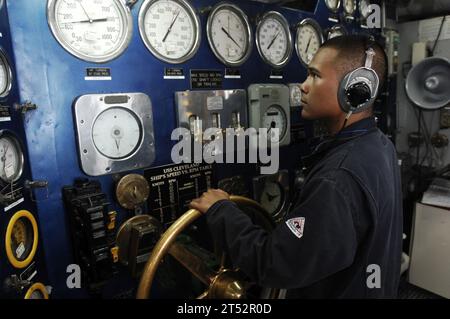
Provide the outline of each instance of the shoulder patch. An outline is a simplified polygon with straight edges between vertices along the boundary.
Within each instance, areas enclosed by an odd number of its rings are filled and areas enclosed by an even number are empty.
[[[301,238],[303,235],[305,221],[305,217],[294,217],[296,218],[292,218],[286,221],[286,223],[289,228],[293,233],[296,237]]]

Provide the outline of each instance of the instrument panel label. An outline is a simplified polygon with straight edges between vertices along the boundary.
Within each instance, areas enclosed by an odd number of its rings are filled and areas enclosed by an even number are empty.
[[[8,106],[0,105],[0,122],[9,121],[11,120],[11,116],[10,107]]]
[[[192,69],[190,71],[191,85],[191,89],[221,89],[223,82],[223,76],[221,70],[202,70]]]
[[[112,80],[111,72],[111,68],[86,68],[86,74],[85,79],[86,81],[91,80]]]

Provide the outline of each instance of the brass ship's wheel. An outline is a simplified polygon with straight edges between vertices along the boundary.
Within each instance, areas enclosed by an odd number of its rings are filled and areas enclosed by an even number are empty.
[[[238,268],[226,267],[226,258],[224,253],[221,254],[219,271],[211,270],[203,260],[181,244],[177,243],[175,238],[203,214],[197,210],[190,209],[172,224],[161,237],[155,246],[150,257],[145,265],[138,289],[137,294],[137,299],[148,299],[150,295],[150,290],[157,270],[164,256],[168,253],[172,256],[187,269],[207,287],[205,291],[196,298],[202,299],[204,298],[221,299],[240,299],[247,298],[247,292],[250,287],[254,288],[257,285],[246,279],[246,277]],[[260,204],[252,200],[245,197],[231,195],[230,200],[237,204],[243,211],[247,213],[251,212],[256,213],[259,222],[261,226],[269,230],[273,230],[274,224],[270,216]],[[278,298],[280,290],[276,289],[259,287],[260,293],[259,298]]]

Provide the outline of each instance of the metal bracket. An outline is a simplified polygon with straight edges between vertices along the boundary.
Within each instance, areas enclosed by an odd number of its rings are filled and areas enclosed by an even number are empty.
[[[14,108],[16,111],[20,111],[22,114],[23,116],[26,112],[37,109],[37,105],[33,103],[29,102],[31,101],[26,101],[26,102],[22,104],[16,103],[14,103]]]
[[[31,200],[34,202],[37,202],[33,195],[33,190],[39,188],[45,188],[46,190],[46,195],[45,200],[49,198],[48,183],[48,181],[41,180],[33,181],[25,180],[24,183],[24,188],[29,191]]]

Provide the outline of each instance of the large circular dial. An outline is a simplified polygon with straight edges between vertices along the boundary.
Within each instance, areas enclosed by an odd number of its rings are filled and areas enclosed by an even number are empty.
[[[0,49],[0,97],[3,97],[8,95],[12,85],[12,72],[9,64],[5,54],[4,55],[3,50]]]
[[[344,7],[344,11],[347,16],[353,16],[354,13],[356,9],[356,0],[344,0],[343,7]]]
[[[280,106],[276,105],[271,105],[266,111],[263,115],[262,124],[264,128],[267,128],[268,132],[268,139],[273,143],[277,143],[282,140],[286,133],[287,125],[287,121],[286,114]],[[276,132],[275,128],[279,130],[277,135]]]
[[[108,158],[117,159],[126,157],[132,154],[139,146],[142,138],[142,128],[137,116],[133,114],[130,110],[120,107],[114,107],[106,110],[99,114],[93,125],[92,132],[92,136],[94,144],[98,151]]]
[[[368,0],[360,0],[359,5],[359,12],[362,18],[365,19],[369,16],[370,12],[371,12],[369,7],[370,5],[370,1]]]
[[[278,213],[283,203],[284,197],[282,188],[280,184],[272,181],[268,181],[264,186],[260,199],[261,204],[271,215],[275,217]]]
[[[288,63],[291,56],[293,47],[291,35],[289,29],[289,25],[287,21],[280,13],[273,11],[266,13],[258,24],[256,31],[256,39],[258,51],[265,62],[276,68],[282,67]]]
[[[207,25],[207,31],[208,41],[213,52],[217,58],[227,65],[232,66],[238,66],[245,62],[251,53],[252,45],[252,35],[249,23],[247,17],[243,11],[233,4],[221,3],[213,8],[208,18]]]
[[[337,12],[339,8],[341,0],[325,0],[325,3],[329,10],[333,12]]]
[[[318,50],[323,41],[322,31],[319,25],[314,20],[307,18],[300,22],[297,28],[296,40],[295,44],[298,57],[303,64],[307,66],[311,61],[315,54]]]
[[[10,183],[15,181],[20,178],[23,168],[24,158],[23,154],[22,149],[18,140],[12,134],[7,131],[0,131],[0,178],[3,182]]]
[[[99,63],[106,62],[115,58],[125,50],[131,38],[132,32],[132,18],[129,8],[120,0],[48,0],[48,22],[55,37],[62,46],[69,52],[75,56],[86,61]]]
[[[139,28],[141,36],[146,46],[155,56],[163,61],[170,63],[180,63],[184,62],[193,56],[198,49],[200,42],[200,34],[199,19],[194,10],[188,2],[184,0],[146,0],[141,7],[139,15]]]

